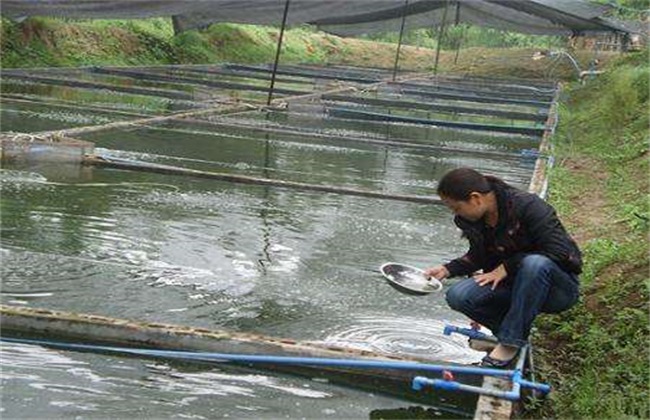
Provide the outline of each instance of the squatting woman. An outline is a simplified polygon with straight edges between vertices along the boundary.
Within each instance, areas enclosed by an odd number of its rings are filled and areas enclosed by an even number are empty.
[[[582,264],[580,251],[559,220],[553,207],[536,195],[516,189],[498,178],[481,174],[473,169],[459,168],[449,172],[440,180],[437,191],[444,203],[455,215],[454,221],[469,242],[469,250],[464,256],[426,270],[427,275],[440,279],[458,276],[471,276],[453,284],[448,290],[446,298],[451,308],[461,312],[476,322],[490,329],[500,342],[482,361],[483,366],[507,367],[516,356],[520,347],[527,343],[533,321],[539,313],[558,313],[571,307],[578,301],[579,291],[578,275],[581,271]]]

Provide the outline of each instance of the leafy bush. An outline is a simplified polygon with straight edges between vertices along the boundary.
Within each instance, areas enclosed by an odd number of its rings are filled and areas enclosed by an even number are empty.
[[[176,61],[184,63],[208,63],[216,61],[215,53],[213,46],[206,37],[202,36],[196,31],[185,31],[178,35],[172,39],[172,46],[175,52]]]

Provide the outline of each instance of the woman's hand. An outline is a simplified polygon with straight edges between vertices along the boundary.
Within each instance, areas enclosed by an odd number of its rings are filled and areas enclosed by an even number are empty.
[[[449,272],[443,265],[439,265],[424,270],[424,273],[428,278],[433,277],[439,280],[441,280],[448,277],[449,276]]]
[[[491,288],[494,290],[503,279],[507,277],[507,273],[504,265],[502,264],[490,272],[476,275],[474,278],[475,282],[482,286],[492,284]]]

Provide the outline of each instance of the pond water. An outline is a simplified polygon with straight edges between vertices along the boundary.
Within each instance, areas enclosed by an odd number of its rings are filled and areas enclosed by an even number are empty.
[[[463,325],[468,322],[445,306],[443,292],[420,297],[399,294],[382,279],[377,268],[391,260],[423,268],[449,260],[466,250],[446,208],[441,206],[223,182],[177,176],[45,163],[3,166],[1,173],[1,303],[184,325],[256,333],[402,355],[429,356],[446,361],[471,364],[483,355],[468,349],[464,338],[442,335],[445,322]],[[496,175],[521,188],[526,188],[535,162],[518,156],[515,151],[535,144],[535,138],[465,135],[425,127],[331,119],[323,115],[274,113],[267,117],[257,114],[172,123],[80,135],[96,144],[98,154],[189,168],[380,191],[391,194],[433,194],[440,175],[457,166],[471,166]],[[392,397],[300,377],[220,365],[211,367],[58,350],[14,344],[2,344],[2,416],[6,418],[131,418],[364,418],[397,415],[414,403]],[[338,137],[300,135],[300,127],[316,133],[356,133],[365,138],[387,137],[417,140],[429,145],[454,145],[471,153],[347,142]],[[426,412],[430,417],[472,417],[472,399],[462,406],[441,405]],[[293,133],[263,133],[246,127],[263,123],[281,125]],[[215,127],[216,122],[231,124],[231,129]],[[16,105],[15,112],[36,112]]]

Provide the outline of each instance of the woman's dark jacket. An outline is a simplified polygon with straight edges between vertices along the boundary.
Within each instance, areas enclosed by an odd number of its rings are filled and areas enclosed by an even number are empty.
[[[553,260],[565,271],[578,274],[582,271],[581,253],[575,242],[568,234],[559,220],[553,207],[536,195],[522,191],[501,182],[489,180],[496,197],[499,212],[497,225],[493,228],[487,226],[483,220],[472,222],[459,216],[455,217],[454,221],[469,241],[470,249],[466,254],[445,264],[450,276],[469,275],[481,269],[485,272],[490,272],[503,262],[509,276],[514,276],[523,257],[529,254],[541,254]]]

